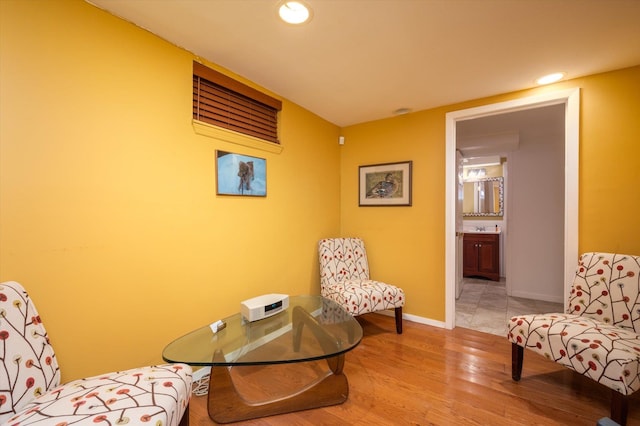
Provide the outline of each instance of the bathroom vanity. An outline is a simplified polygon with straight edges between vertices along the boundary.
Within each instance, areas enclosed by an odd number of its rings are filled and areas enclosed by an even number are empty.
[[[481,232],[475,233],[464,233],[463,240],[463,277],[484,277],[498,282],[500,278],[500,232]]]

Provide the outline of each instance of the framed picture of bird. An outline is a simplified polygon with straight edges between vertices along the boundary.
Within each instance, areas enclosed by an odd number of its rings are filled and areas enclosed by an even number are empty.
[[[404,162],[389,163],[370,165],[359,166],[359,206],[411,206],[412,178],[412,161],[402,161]]]

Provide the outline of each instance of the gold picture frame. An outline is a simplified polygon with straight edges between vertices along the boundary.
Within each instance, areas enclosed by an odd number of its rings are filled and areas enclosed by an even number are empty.
[[[359,166],[359,206],[412,206],[412,161],[404,161],[402,162],[388,163]]]

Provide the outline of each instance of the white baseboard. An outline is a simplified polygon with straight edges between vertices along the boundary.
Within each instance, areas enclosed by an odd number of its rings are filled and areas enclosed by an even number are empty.
[[[561,296],[555,296],[544,294],[539,294],[530,292],[522,291],[512,291],[510,297],[516,297],[544,301],[556,303],[564,303],[564,298]]]
[[[433,319],[418,316],[410,314],[403,313],[402,317],[405,320],[432,326],[440,328],[445,328],[445,322],[433,320]],[[388,316],[395,317],[395,312],[392,310],[386,310],[384,311],[377,311],[376,313]]]

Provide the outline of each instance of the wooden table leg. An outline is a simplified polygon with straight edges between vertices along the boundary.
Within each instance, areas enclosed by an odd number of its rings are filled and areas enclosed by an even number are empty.
[[[242,398],[233,383],[228,367],[222,366],[212,366],[211,371],[208,399],[208,410],[210,418],[218,423],[229,423],[238,421],[308,409],[340,404],[346,401],[348,397],[348,380],[341,370],[344,363],[344,353],[326,360],[333,371],[324,377],[302,390],[290,396],[271,401],[256,403],[251,403]],[[214,356],[214,361],[223,362],[224,356],[219,350]]]
[[[296,306],[293,310],[292,317],[292,323],[293,347],[296,352],[300,350],[303,329],[305,325],[309,328],[325,352],[329,353],[342,347],[342,342],[326,331],[317,321],[313,316],[300,306]],[[341,374],[344,364],[344,356],[337,356],[335,357],[327,358],[327,362],[334,374]]]

